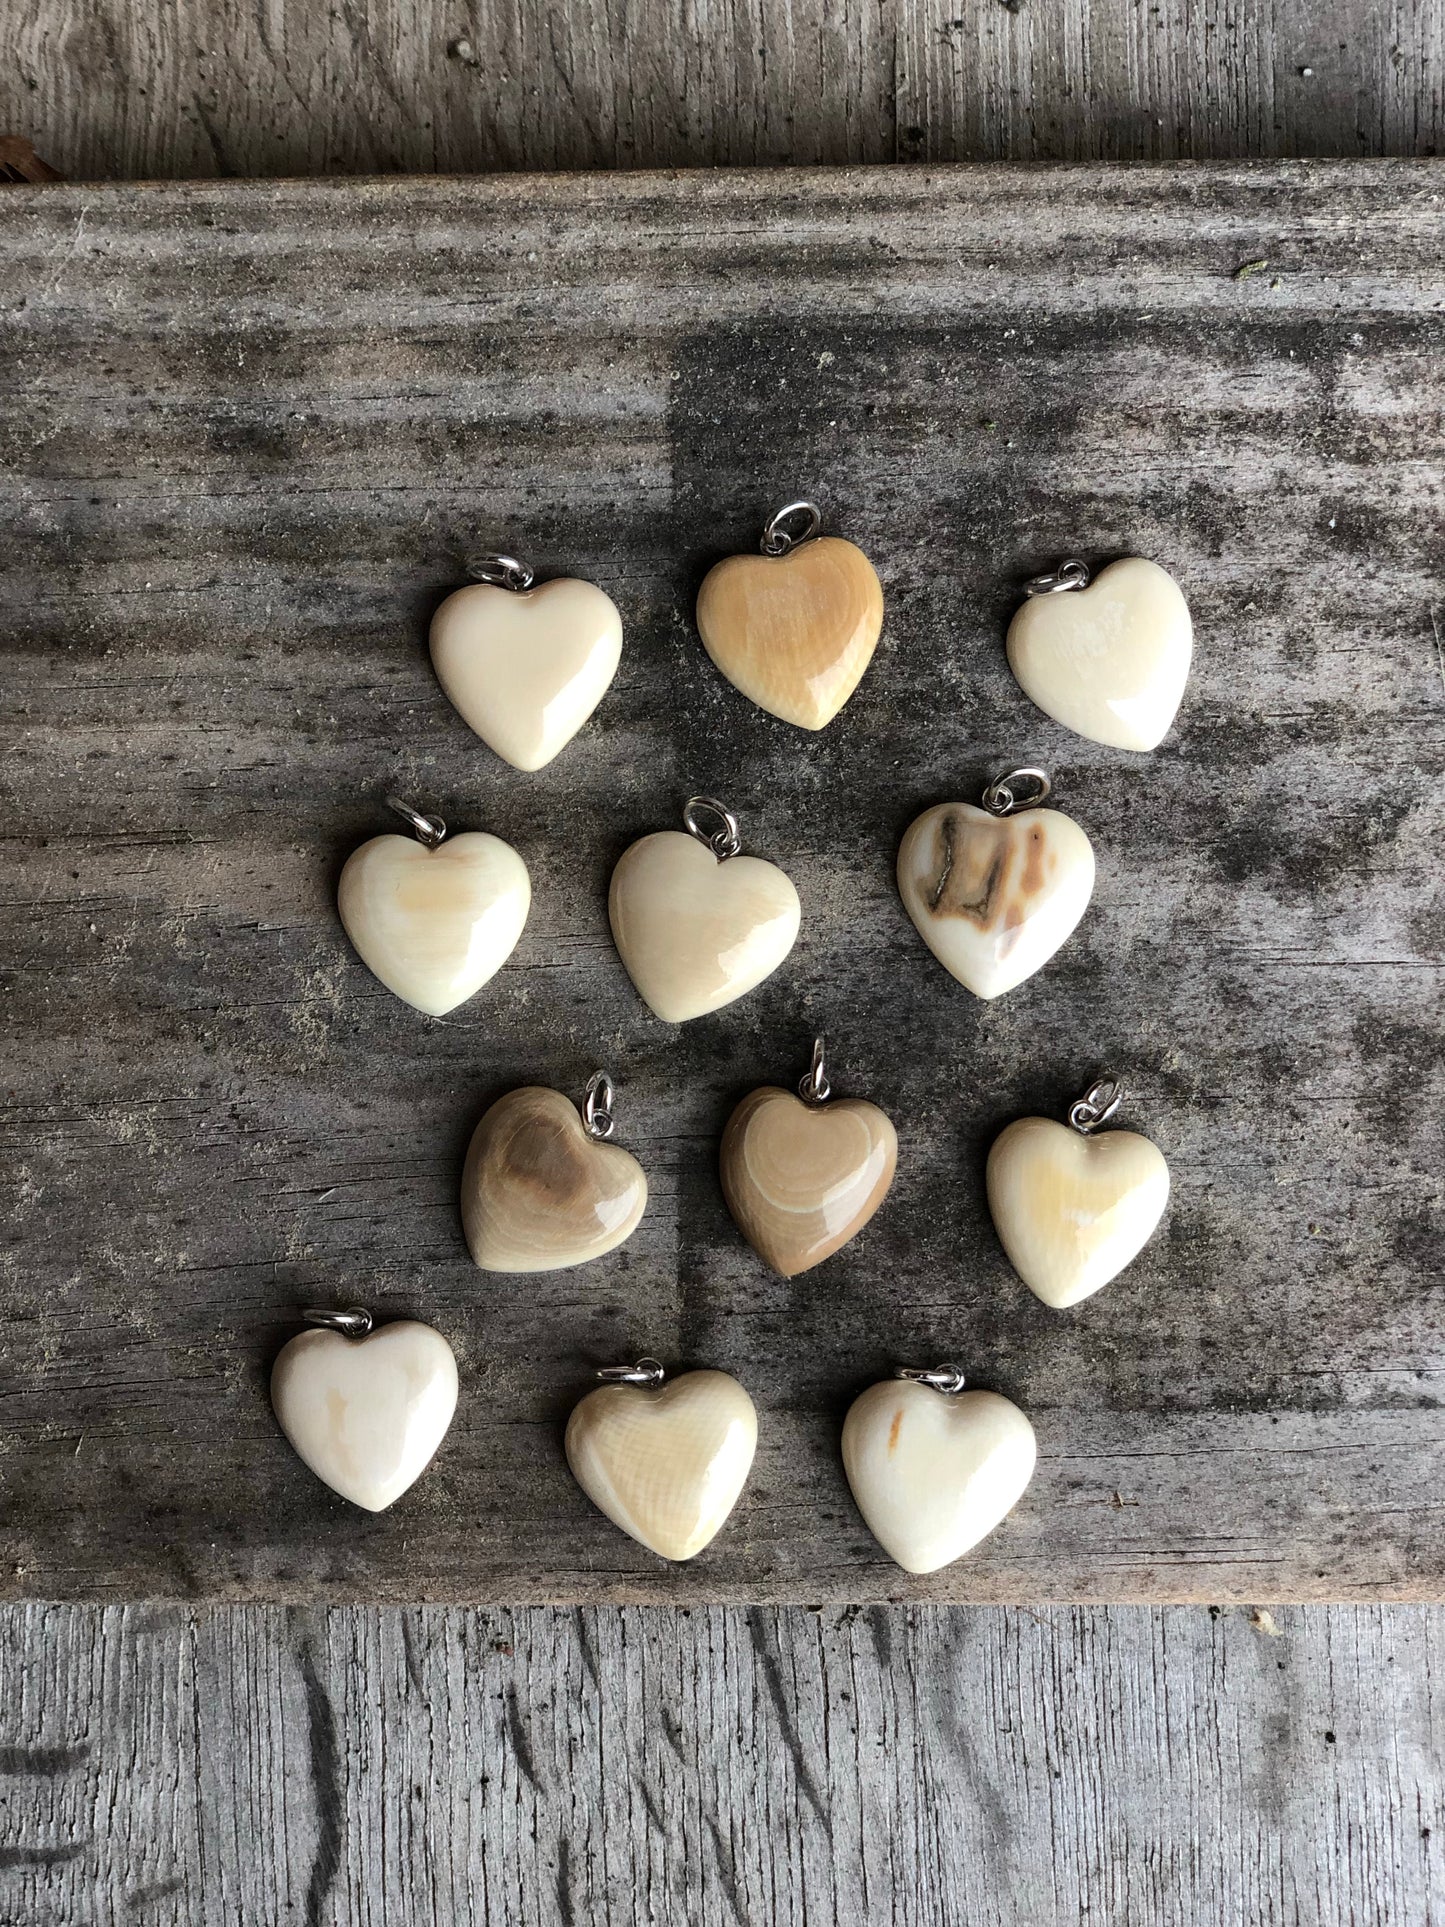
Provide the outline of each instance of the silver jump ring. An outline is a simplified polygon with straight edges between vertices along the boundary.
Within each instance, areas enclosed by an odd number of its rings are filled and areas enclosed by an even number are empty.
[[[799,1082],[799,1094],[805,1103],[816,1105],[826,1103],[831,1095],[831,1086],[826,1073],[825,1058],[825,1040],[821,1035],[814,1039],[811,1067]]]
[[[360,1305],[343,1309],[309,1308],[302,1311],[301,1316],[306,1324],[313,1327],[338,1331],[351,1338],[364,1338],[373,1328],[373,1317],[370,1311]]]
[[[428,848],[435,848],[446,838],[447,826],[439,816],[426,814],[417,810],[402,798],[392,795],[386,798],[387,807],[407,822],[418,839]]]
[[[631,1365],[621,1365],[598,1368],[595,1375],[602,1382],[650,1386],[660,1385],[665,1377],[665,1368],[660,1361],[650,1357],[643,1357]]]
[[[954,1395],[965,1389],[966,1377],[962,1370],[954,1364],[945,1363],[933,1368],[896,1367],[892,1376],[898,1379],[925,1384],[947,1395]]]
[[[1005,816],[1016,810],[1036,807],[1044,803],[1052,792],[1051,780],[1045,771],[1036,767],[1021,767],[993,779],[984,790],[981,800],[984,809],[997,816]],[[1019,786],[1025,783],[1032,786],[1020,797]]]
[[[511,556],[498,553],[468,558],[465,565],[466,573],[475,581],[517,592],[525,591],[533,585],[534,573],[530,566]]]
[[[1068,1114],[1069,1124],[1082,1134],[1089,1135],[1109,1120],[1119,1108],[1124,1094],[1122,1086],[1110,1075],[1094,1081],[1083,1095],[1070,1106]]]
[[[1080,558],[1072,557],[1065,560],[1055,571],[1039,575],[1028,580],[1023,584],[1025,596],[1034,597],[1085,589],[1089,585],[1090,573],[1086,563]]]
[[[683,822],[689,833],[710,848],[720,861],[736,856],[741,848],[739,819],[718,800],[705,796],[694,796],[688,799],[683,811]],[[705,812],[719,820],[720,827],[710,832],[701,826],[699,818]]]
[[[583,1107],[584,1127],[589,1137],[600,1140],[611,1138],[615,1127],[613,1108],[616,1094],[613,1081],[606,1071],[599,1070],[589,1078],[585,1091]]]
[[[760,542],[760,550],[765,556],[779,557],[816,536],[822,527],[822,515],[818,505],[805,498],[800,498],[781,507],[767,520]],[[803,525],[800,532],[790,532],[786,524],[802,517]]]

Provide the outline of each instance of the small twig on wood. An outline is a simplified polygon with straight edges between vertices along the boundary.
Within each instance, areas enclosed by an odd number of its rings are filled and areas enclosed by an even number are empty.
[[[33,145],[29,140],[17,135],[0,135],[0,185],[31,184],[60,181],[64,177],[36,154]]]

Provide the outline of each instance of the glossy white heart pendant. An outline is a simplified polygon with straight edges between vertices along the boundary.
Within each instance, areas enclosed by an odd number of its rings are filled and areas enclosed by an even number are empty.
[[[1114,1079],[1100,1079],[1069,1109],[1070,1128],[1044,1117],[1025,1117],[1007,1126],[992,1145],[986,1165],[989,1207],[1001,1242],[1020,1279],[1045,1303],[1058,1309],[1077,1304],[1109,1283],[1135,1258],[1158,1226],[1168,1202],[1171,1180],[1165,1157],[1149,1139],[1123,1130],[1092,1135],[1117,1109],[1123,1095]]]
[[[277,1421],[295,1451],[316,1476],[354,1504],[375,1513],[386,1509],[405,1493],[430,1463],[450,1426],[457,1402],[458,1382],[454,1356],[446,1340],[430,1326],[406,1319],[373,1330],[371,1313],[356,1306],[343,1312],[308,1311],[304,1317],[313,1328],[291,1339],[278,1354],[271,1374],[271,1397]]]
[[[741,855],[738,819],[713,799],[694,796],[683,811],[687,832],[658,832],[643,838],[626,849],[612,875],[609,896],[610,923],[618,952],[643,1001],[663,1020],[678,1023],[712,1012],[736,1000],[775,971],[791,951],[800,926],[801,908],[795,887],[778,867],[761,859]],[[709,833],[704,820],[715,820],[719,827]]]
[[[1036,1438],[1027,1417],[1008,1399],[989,1391],[964,1391],[964,1374],[947,1364],[926,1372],[901,1367],[893,1379],[873,1384],[851,1405],[842,1429],[842,1454],[847,1477],[864,1522],[887,1555],[909,1573],[928,1574],[957,1560],[997,1527],[1029,1485],[1036,1463]]]
[[[430,630],[430,648],[435,671],[445,693],[466,722],[502,759],[521,771],[535,771],[547,765],[590,718],[613,680],[622,653],[622,623],[617,607],[600,587],[580,579],[560,578],[534,587],[531,569],[507,556],[485,556],[471,567],[477,581],[447,597],[434,614]]]
[[[597,1375],[606,1382],[580,1400],[569,1418],[564,1447],[573,1476],[594,1505],[634,1540],[666,1559],[685,1562],[703,1550],[719,1532],[739,1498],[754,1459],[757,1431],[756,1411],[745,1389],[730,1375],[714,1370],[692,1371],[665,1383],[662,1365],[645,1358],[635,1366],[603,1368]]]
[[[1073,557],[1052,573],[1025,584],[1027,599],[1013,617],[1007,636],[1008,662],[1022,689],[1040,709],[1079,735],[1110,746],[1137,751],[1153,750],[1167,733],[1182,700],[1192,659],[1192,621],[1183,592],[1165,569],[1143,558],[1129,558],[1107,565],[1091,584],[1085,563]]]
[[[524,928],[530,904],[530,881],[524,861],[511,846],[493,835],[471,831],[448,838],[442,819],[420,813],[393,796],[388,805],[413,826],[415,840],[393,834],[375,837],[356,850],[344,865],[338,887],[338,911],[348,937],[363,962],[388,989],[420,1011],[437,1017],[453,1009],[486,984],[511,954]]]
[[[903,837],[896,870],[903,905],[931,951],[956,978],[981,999],[997,998],[1039,970],[1073,932],[1091,899],[1095,872],[1093,849],[1084,831],[1064,813],[1039,807],[1050,793],[1050,782],[1043,770],[1019,769],[993,781],[983,793],[983,808],[955,802],[934,806],[915,820]]]
[[[643,1217],[648,1193],[646,1175],[632,1154],[605,1141],[614,1130],[614,1092],[611,1078],[599,1071],[589,1082],[581,1115],[563,1094],[545,1087],[527,1087],[507,1093],[488,1109],[473,1134],[462,1178],[462,1215],[467,1242],[477,1266],[500,1273],[534,1273],[579,1265],[621,1246]]]

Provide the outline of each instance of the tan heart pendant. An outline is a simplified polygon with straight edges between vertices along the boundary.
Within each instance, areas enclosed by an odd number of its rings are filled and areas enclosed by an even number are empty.
[[[291,1339],[278,1354],[271,1374],[271,1397],[277,1420],[293,1448],[315,1475],[351,1502],[374,1513],[388,1508],[412,1485],[429,1464],[449,1428],[457,1403],[458,1383],[454,1354],[441,1334],[423,1323],[403,1319],[372,1331],[371,1314],[359,1307],[339,1312],[306,1312],[311,1329]]]
[[[698,594],[696,617],[703,643],[713,662],[734,686],[766,712],[809,730],[821,730],[849,699],[869,665],[880,636],[883,617],[883,591],[869,559],[856,545],[836,537],[816,535],[822,517],[814,504],[799,501],[780,509],[767,523],[760,556],[731,556],[712,567]],[[788,528],[802,519],[805,531],[794,536]]]
[[[1157,1227],[1169,1200],[1170,1178],[1167,1162],[1156,1146],[1141,1134],[1120,1130],[1091,1135],[1117,1108],[1122,1096],[1115,1081],[1098,1080],[1070,1109],[1070,1128],[1044,1117],[1022,1117],[1006,1127],[991,1147],[987,1162],[987,1200],[1001,1242],[1019,1278],[1045,1303],[1059,1309],[1081,1302],[1110,1282],[1136,1257]]]
[[[907,1572],[924,1575],[951,1564],[993,1531],[1018,1501],[1034,1473],[1037,1451],[1033,1429],[1024,1413],[1008,1399],[989,1391],[963,1391],[964,1375],[951,1365],[926,1372],[903,1367],[894,1378],[871,1385],[850,1407],[843,1425],[842,1452],[846,1475],[863,1520],[884,1551]]]
[[[822,1038],[815,1041],[813,1065],[796,1094],[774,1086],[753,1090],[734,1110],[725,1129],[720,1150],[720,1180],[730,1212],[749,1244],[782,1276],[789,1279],[821,1263],[857,1235],[878,1209],[892,1184],[897,1158],[897,1133],[883,1110],[861,1099],[831,1099],[824,1061]]]
[[[896,870],[903,905],[931,951],[960,982],[982,999],[993,1000],[1041,969],[1075,929],[1091,899],[1095,872],[1093,849],[1084,831],[1063,812],[1037,807],[1051,791],[1044,772],[1026,768],[996,779],[984,792],[983,809],[957,802],[934,806],[915,820],[903,837]]]
[[[800,925],[801,909],[795,886],[777,866],[760,859],[741,855],[737,818],[712,799],[694,796],[683,811],[688,832],[658,832],[643,838],[626,849],[614,870],[609,891],[609,915],[616,948],[640,996],[659,1018],[676,1024],[712,1012],[738,999],[777,969],[791,951]],[[721,826],[709,833],[705,822],[714,820]]]
[[[436,611],[430,627],[430,649],[438,681],[464,720],[502,759],[521,771],[536,771],[550,762],[591,716],[613,680],[621,656],[622,626],[618,609],[602,589],[586,581],[563,577],[532,588],[532,571],[508,556],[487,556],[472,566],[478,581],[449,595]]]
[[[473,1134],[462,1177],[461,1207],[465,1234],[474,1261],[484,1270],[515,1274],[556,1270],[582,1264],[620,1246],[631,1235],[645,1212],[648,1187],[643,1169],[629,1152],[604,1141],[613,1129],[613,1088],[605,1073],[597,1073],[589,1084],[582,1115],[560,1092],[544,1087],[526,1087],[507,1093],[487,1110]]]
[[[716,1370],[692,1371],[664,1384],[662,1366],[644,1359],[637,1366],[605,1368],[597,1376],[609,1381],[585,1396],[573,1410],[566,1430],[565,1451],[574,1477],[593,1504],[634,1540],[666,1559],[684,1562],[702,1551],[719,1532],[740,1496],[755,1456],[757,1413],[745,1389],[733,1377]]]
[[[530,881],[524,861],[510,845],[489,833],[469,832],[448,838],[442,819],[417,812],[399,798],[388,798],[389,806],[413,825],[416,841],[396,834],[377,836],[357,849],[344,865],[338,887],[338,913],[354,949],[374,975],[401,999],[427,1014],[441,1016],[475,994],[507,960],[523,930],[530,905]]]
[[[1166,570],[1143,558],[1127,558],[1105,566],[1091,585],[1086,564],[1072,557],[1053,574],[1037,577],[1025,585],[1028,598],[1012,619],[1006,645],[1011,669],[1024,692],[1044,712],[1084,738],[1127,750],[1146,751],[1155,748],[1167,733],[1182,700],[1192,660],[1192,621],[1182,590]]]

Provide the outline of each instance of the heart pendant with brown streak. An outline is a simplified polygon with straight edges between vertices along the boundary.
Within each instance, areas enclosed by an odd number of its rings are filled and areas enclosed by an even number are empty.
[[[864,552],[846,540],[815,535],[822,518],[813,503],[795,502],[778,511],[766,526],[760,556],[731,556],[710,569],[699,591],[696,616],[703,643],[715,665],[747,697],[770,714],[814,732],[822,729],[851,697],[876,650],[883,619],[883,593],[876,573]],[[789,523],[807,522],[803,534],[789,534]]]
[[[571,1413],[564,1446],[572,1473],[590,1500],[625,1533],[661,1557],[678,1562],[691,1559],[711,1542],[728,1518],[744,1486],[753,1461],[757,1434],[756,1412],[748,1393],[732,1376],[716,1370],[691,1371],[666,1384],[662,1366],[646,1358],[633,1367],[604,1368],[597,1376],[609,1381],[583,1398]]]
[[[1050,792],[1049,780],[1042,771],[1026,768],[995,780],[984,792],[984,808],[958,803],[938,804],[918,817],[904,835],[897,864],[898,887],[906,910],[932,952],[959,981],[983,1000],[995,999],[1039,970],[1072,933],[1090,902],[1096,870],[1092,847],[1082,828],[1061,812],[1037,807]],[[1016,796],[1027,780],[1034,787],[1023,802]]]
[[[461,1206],[468,1247],[479,1268],[500,1273],[534,1273],[580,1265],[620,1246],[631,1235],[645,1212],[648,1182],[640,1165],[627,1151],[604,1141],[613,1128],[613,1087],[603,1072],[590,1081],[582,1115],[560,1092],[544,1087],[525,1087],[506,1094],[489,1108],[474,1131],[463,1172]]]
[[[897,1136],[891,1121],[879,1107],[859,1099],[831,1099],[823,1057],[823,1039],[815,1041],[813,1065],[796,1094],[777,1087],[755,1089],[734,1109],[723,1134],[720,1157],[721,1184],[732,1216],[748,1242],[777,1273],[789,1279],[821,1263],[857,1235],[878,1209],[892,1184],[897,1158]]]

